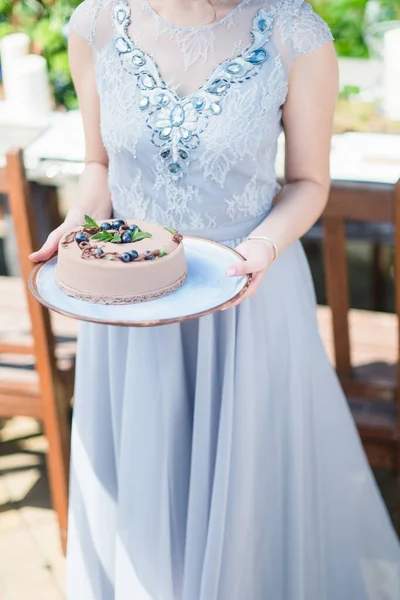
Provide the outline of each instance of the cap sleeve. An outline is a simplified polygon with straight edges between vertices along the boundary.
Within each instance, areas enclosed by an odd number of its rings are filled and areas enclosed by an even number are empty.
[[[71,16],[68,25],[68,33],[73,32],[83,38],[91,44],[92,44],[97,13],[99,0],[83,0],[75,9]]]
[[[300,1],[294,11],[291,30],[292,44],[292,59],[301,54],[305,54],[333,39],[331,32],[327,24],[314,11],[310,4],[306,2]]]

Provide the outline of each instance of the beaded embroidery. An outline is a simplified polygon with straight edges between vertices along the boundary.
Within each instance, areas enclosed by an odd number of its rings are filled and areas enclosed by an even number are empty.
[[[161,158],[170,175],[175,179],[183,176],[193,157],[193,151],[199,146],[201,133],[206,129],[210,117],[219,115],[223,109],[222,101],[232,86],[243,82],[256,75],[270,56],[265,48],[271,37],[274,22],[280,3],[276,4],[269,12],[261,8],[254,19],[251,33],[252,43],[239,57],[225,60],[214,69],[211,75],[199,89],[188,96],[180,97],[171,91],[162,78],[153,57],[139,49],[130,37],[128,30],[130,23],[130,8],[126,0],[122,0],[115,5],[113,17],[116,34],[114,43],[124,69],[135,76],[140,94],[139,108],[147,113],[146,124],[152,132],[152,142],[160,151]]]

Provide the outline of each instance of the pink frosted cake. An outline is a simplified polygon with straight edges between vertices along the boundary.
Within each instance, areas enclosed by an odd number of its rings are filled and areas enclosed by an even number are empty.
[[[75,228],[62,237],[59,246],[56,273],[57,284],[63,292],[78,299],[105,304],[122,304],[148,301],[168,294],[182,286],[187,277],[187,268],[182,241],[182,236],[177,232],[152,223],[118,219],[98,223],[86,216],[86,223],[81,227]]]

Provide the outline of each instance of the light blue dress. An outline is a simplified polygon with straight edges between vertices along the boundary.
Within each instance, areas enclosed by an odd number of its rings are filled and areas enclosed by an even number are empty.
[[[147,329],[130,329],[84,324],[79,344],[72,449],[71,490],[67,578],[69,600],[400,600],[400,547],[364,454],[346,402],[319,338],[312,280],[299,241],[288,248],[270,268],[256,296],[233,309],[187,323]],[[159,17],[145,0],[84,0],[72,17],[70,27],[92,45],[101,110],[101,134],[109,156],[109,181],[115,215],[156,221],[234,246],[266,217],[278,190],[274,167],[277,142],[292,60],[332,39],[327,27],[302,0],[244,0],[220,22],[199,28],[176,27]]]

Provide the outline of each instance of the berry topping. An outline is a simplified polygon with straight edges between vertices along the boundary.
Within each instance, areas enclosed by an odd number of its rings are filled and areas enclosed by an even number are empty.
[[[102,224],[101,222],[100,228],[104,231],[106,231],[112,229],[112,227],[111,223],[107,222],[103,222]]]
[[[120,255],[120,260],[126,263],[131,261],[132,259],[131,255],[128,253],[124,253]]]
[[[80,232],[75,235],[75,240],[78,244],[83,242],[87,242],[88,240],[89,239],[87,234],[83,232]]]
[[[97,249],[94,249],[93,253],[95,254],[93,255],[102,256],[104,254],[104,250],[100,248],[96,248]]]
[[[113,229],[118,229],[123,226],[126,225],[125,221],[121,219],[113,221],[112,226]]]
[[[148,250],[144,252],[145,256],[145,260],[151,260],[155,258],[153,253],[149,250]]]
[[[138,229],[138,226],[134,224],[133,224],[129,226],[129,230],[133,232],[137,229]]]
[[[128,252],[132,259],[133,260],[138,258],[138,252],[134,250],[131,250]]]
[[[121,242],[124,243],[128,243],[132,241],[132,232],[128,230],[129,231],[124,231],[121,236]]]

